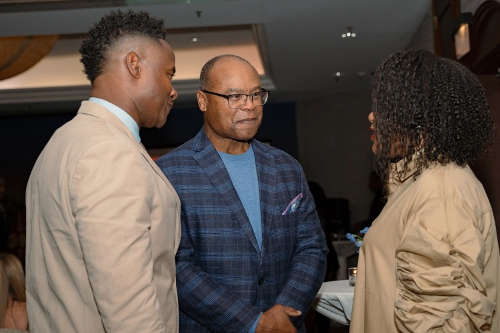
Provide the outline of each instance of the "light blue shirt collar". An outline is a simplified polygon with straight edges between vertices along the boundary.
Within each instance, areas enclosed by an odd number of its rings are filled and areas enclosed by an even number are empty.
[[[89,97],[89,101],[93,102],[102,106],[115,115],[119,120],[123,122],[130,131],[139,144],[141,140],[139,133],[139,129],[138,125],[135,121],[127,112],[113,104],[105,100],[99,98],[93,97]]]

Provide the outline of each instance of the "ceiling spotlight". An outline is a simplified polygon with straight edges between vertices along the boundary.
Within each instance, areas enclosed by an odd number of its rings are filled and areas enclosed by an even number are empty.
[[[194,43],[195,43],[199,41],[200,40],[196,37],[193,37],[189,40]]]
[[[344,73],[342,72],[334,72],[333,75],[334,78],[337,83],[339,81],[340,77],[344,76]]]
[[[352,27],[348,27],[347,29],[347,33],[343,33],[341,36],[343,37],[341,38],[349,38],[353,37],[352,38],[356,37],[356,33],[352,32]]]

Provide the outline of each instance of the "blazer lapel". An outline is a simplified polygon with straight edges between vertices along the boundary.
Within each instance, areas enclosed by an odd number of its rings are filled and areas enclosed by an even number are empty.
[[[261,252],[260,251],[253,229],[246,213],[239,197],[222,160],[217,152],[202,129],[195,138],[194,150],[198,152],[194,155],[194,158],[201,167],[212,182],[214,186],[219,192],[230,208],[235,215],[242,228],[257,252]]]
[[[262,230],[262,253],[267,249],[267,239],[266,235],[269,235],[271,231],[271,227],[274,217],[278,215],[277,206],[274,195],[276,187],[277,178],[275,162],[274,158],[271,154],[267,152],[268,148],[266,145],[256,140],[253,140],[252,144],[254,151],[256,163],[257,173],[259,184],[259,190],[261,210]]]

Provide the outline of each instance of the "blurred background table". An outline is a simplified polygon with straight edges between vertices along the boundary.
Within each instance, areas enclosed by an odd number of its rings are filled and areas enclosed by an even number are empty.
[[[354,291],[354,287],[349,285],[349,280],[340,280],[338,281],[334,281],[324,282],[312,304],[312,308],[323,315],[337,322],[345,325],[349,325],[351,319]]]

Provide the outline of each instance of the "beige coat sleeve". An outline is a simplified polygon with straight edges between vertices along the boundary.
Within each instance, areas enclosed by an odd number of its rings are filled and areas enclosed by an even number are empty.
[[[153,280],[153,267],[150,232],[151,223],[150,218],[152,191],[151,181],[145,169],[149,166],[139,151],[128,140],[113,138],[102,141],[87,148],[79,159],[72,178],[70,198],[84,260],[93,292],[106,332],[165,332],[165,326],[162,319]]]
[[[453,200],[436,197],[425,201],[405,226],[402,241],[396,252],[396,269],[397,287],[395,305],[395,320],[397,329],[402,332],[478,332],[487,331],[491,325],[495,304],[486,297],[486,283],[482,273],[485,263],[488,259],[492,244],[485,244],[483,234],[488,234],[490,230],[480,230],[488,227],[483,221],[485,214],[491,214],[491,211],[475,212],[464,200]]]

